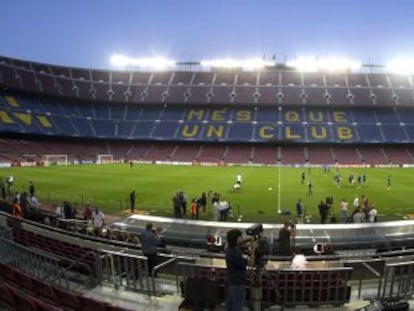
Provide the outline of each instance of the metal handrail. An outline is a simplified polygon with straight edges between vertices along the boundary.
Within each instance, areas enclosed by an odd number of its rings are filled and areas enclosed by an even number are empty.
[[[127,288],[131,288],[130,287],[132,283],[134,289],[136,289],[135,285],[135,281],[139,280],[140,284],[140,289],[149,294],[150,289],[149,276],[145,273],[146,274],[140,273],[144,271],[148,271],[147,257],[139,255],[133,254],[129,254],[126,252],[127,250],[116,251],[106,250],[99,250],[101,253],[99,262],[101,266],[102,274],[103,276],[102,261],[108,258],[111,272],[110,273],[111,278],[115,288],[118,289],[118,281],[116,277],[116,271],[115,267],[119,267],[126,263],[130,269],[138,262],[134,262],[132,267],[129,264],[128,259],[138,260],[144,264],[143,270],[141,271],[141,266],[139,265],[138,269],[141,276],[145,276],[146,284],[146,290],[144,289],[143,278],[141,277],[137,278],[135,274],[130,275],[126,273]]]
[[[155,296],[156,295],[155,280],[155,276],[158,270],[176,261],[177,259],[178,258],[174,257],[167,260],[153,267],[153,268],[150,278],[151,276],[152,286],[152,292]]]
[[[92,282],[94,274],[93,275],[92,270],[90,266],[84,262],[81,261],[86,258],[86,256],[90,255],[91,253],[95,258],[94,262],[95,268],[97,270],[98,270],[98,264],[97,266],[98,258],[97,254],[93,251],[88,251],[79,258],[80,259],[74,260],[69,258],[63,257],[65,260],[69,260],[73,262],[67,267],[65,269],[69,271],[74,267],[77,265],[80,265],[86,268],[89,273],[89,280],[88,285],[91,286],[93,285],[93,282]],[[99,277],[98,272],[99,271],[95,271],[95,276],[99,281]]]

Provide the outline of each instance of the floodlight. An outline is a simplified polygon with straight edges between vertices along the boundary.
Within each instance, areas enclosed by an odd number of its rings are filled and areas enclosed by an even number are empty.
[[[357,69],[361,66],[360,62],[339,57],[318,58],[309,56],[299,56],[293,61],[287,62],[287,65],[294,67],[300,71],[307,72],[327,71],[332,72],[344,71]]]
[[[227,59],[221,59],[205,60],[200,62],[201,66],[207,67],[224,68],[238,68],[251,69],[249,70],[256,69],[260,69],[266,66],[270,66],[275,64],[272,62],[266,61],[260,58],[256,58],[242,59],[238,60],[238,59],[225,58]]]
[[[402,58],[400,59],[396,59],[386,64],[386,70],[391,73],[398,74],[406,75],[414,73],[414,58]]]
[[[325,71],[334,72],[352,70],[358,69],[361,65],[361,63],[357,61],[351,60],[346,59],[341,57],[328,57],[330,58],[322,59],[320,60],[318,65],[319,69]]]
[[[145,58],[131,58],[127,56],[119,54],[114,54],[116,55],[111,56],[110,61],[112,65],[118,68],[133,67],[143,67],[150,68],[156,70],[161,70],[176,65],[175,61],[165,58],[161,57]]]
[[[133,59],[131,63],[135,66],[142,67],[148,67],[157,70],[161,70],[175,65],[175,61],[167,59],[163,57],[156,57],[152,58],[143,58]]]
[[[274,66],[275,64],[275,63],[270,61],[266,61],[260,58],[250,58],[252,59],[247,59],[242,62],[242,66],[243,68],[252,70],[257,69],[261,69],[267,66]]]
[[[110,57],[110,61],[112,65],[118,68],[123,68],[128,66],[130,62],[130,60],[127,56],[119,54],[116,54]]]
[[[201,66],[210,67],[232,68],[236,68],[240,67],[240,62],[234,59],[226,58],[228,59],[218,59],[201,61]]]
[[[293,61],[289,61],[288,60],[287,65],[295,68],[303,72],[317,72],[318,70],[318,61],[316,57],[304,56],[299,56]]]

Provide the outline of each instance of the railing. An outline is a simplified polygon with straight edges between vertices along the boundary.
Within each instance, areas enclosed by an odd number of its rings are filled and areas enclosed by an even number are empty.
[[[410,297],[414,294],[414,261],[410,261],[408,262],[386,264],[384,272],[383,279],[380,280],[378,287],[378,299],[398,299]]]
[[[394,249],[414,247],[414,220],[356,224],[297,224],[297,233],[295,241],[297,247],[302,250],[312,250],[316,243],[325,243],[334,245],[335,251],[364,250],[370,249],[374,252],[379,249],[389,251]],[[218,236],[224,241],[227,231],[236,227],[244,231],[254,223],[200,221],[185,219],[174,219],[170,218],[136,214],[114,223],[110,227],[115,230],[123,230],[134,233],[139,233],[144,230],[146,223],[151,222],[156,226],[160,226],[165,229],[160,234],[167,245],[182,245],[195,248],[206,248],[207,235]],[[277,255],[279,246],[277,240],[281,224],[263,224],[263,237],[268,241],[271,252]]]
[[[358,281],[358,298],[362,297],[361,296],[363,285],[363,280],[370,279],[375,279],[380,280],[383,275],[385,267],[385,260],[381,258],[376,259],[360,260],[347,261],[344,266],[353,268],[354,273],[353,274],[353,279]]]
[[[86,285],[88,286],[86,287],[92,287],[97,284],[95,283],[100,283],[101,277],[102,274],[100,270],[100,266],[98,263],[98,255],[93,251],[88,251],[76,260],[69,260],[69,265],[66,266],[66,269],[70,271],[75,269],[78,267],[82,267],[82,270],[86,270],[88,272],[87,275],[89,275],[88,281]],[[92,271],[92,270],[91,266],[85,263],[84,260],[89,256],[95,257],[94,258],[94,267],[95,271]]]
[[[127,290],[136,291],[150,294],[151,292],[148,271],[148,265],[147,258],[144,256],[130,254],[120,251],[99,250],[100,254],[99,259],[99,263],[101,274],[101,281],[106,282],[113,285],[116,290],[122,287]]]
[[[169,265],[173,263],[176,263],[177,259],[176,257],[173,257],[159,264],[154,267],[153,268],[151,275],[152,289],[153,295],[157,295],[155,283],[155,278],[157,274],[160,269]]]
[[[0,238],[0,262],[11,266],[23,272],[36,277],[42,280],[51,282],[63,287],[69,289],[69,270],[61,265],[62,261],[61,257],[54,256],[37,249],[29,248],[18,244],[10,240],[4,238]]]

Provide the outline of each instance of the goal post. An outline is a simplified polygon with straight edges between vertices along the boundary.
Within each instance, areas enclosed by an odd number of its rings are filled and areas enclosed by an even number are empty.
[[[98,154],[97,156],[96,163],[99,164],[112,163],[113,161],[113,155],[111,154]]]
[[[68,158],[67,154],[43,154],[42,156],[42,160],[45,165],[45,166],[54,165],[68,165]]]

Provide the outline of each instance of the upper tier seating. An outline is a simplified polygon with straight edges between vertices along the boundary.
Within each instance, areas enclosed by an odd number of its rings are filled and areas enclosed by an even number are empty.
[[[334,73],[303,73],[290,71],[238,72],[199,72],[187,71],[165,72],[129,72],[71,68],[5,58],[1,59],[0,66],[0,84],[8,88],[52,95],[100,101],[131,102],[183,103],[188,102],[200,104],[206,104],[210,102],[224,104],[234,103],[253,104],[270,104],[279,103],[283,104],[342,105],[350,104],[357,105],[409,105],[414,103],[413,91],[411,81],[405,76],[386,74]],[[340,92],[335,91],[339,88],[344,90]],[[346,97],[352,93],[350,100]],[[330,97],[326,94],[337,94]]]

